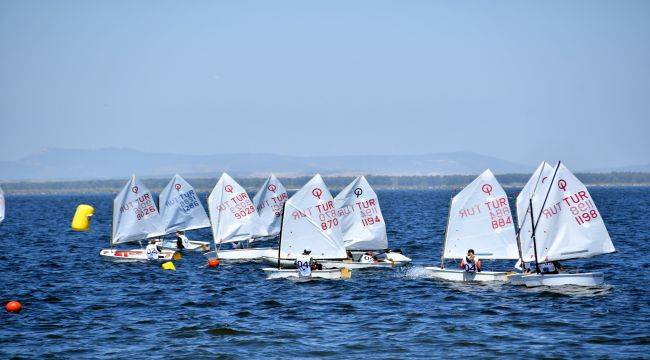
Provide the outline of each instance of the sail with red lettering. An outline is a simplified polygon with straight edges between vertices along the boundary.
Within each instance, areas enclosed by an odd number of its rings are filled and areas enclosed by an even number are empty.
[[[443,258],[460,259],[466,256],[468,249],[474,249],[476,255],[482,259],[518,259],[519,257],[513,221],[506,193],[490,170],[488,169],[452,198],[445,242]]]
[[[137,180],[134,174],[126,185],[115,198],[113,204],[113,214],[112,245],[142,240],[159,231],[160,227],[160,217],[152,195],[148,188],[138,179]]]
[[[601,215],[598,210],[591,195],[584,184],[567,168],[560,163],[552,183],[545,187],[548,192],[548,197],[542,210],[540,211],[543,200],[533,202],[533,213],[536,217],[535,236],[538,259],[541,262],[591,257],[596,255],[614,252],[614,247]],[[530,258],[524,261],[535,260]]]
[[[244,188],[240,185],[231,177],[227,173],[223,173],[208,198],[209,213],[214,241],[217,244],[240,241],[253,241],[258,238],[269,235],[264,227],[252,201]]]
[[[0,222],[2,222],[4,220],[5,216],[5,200],[4,193],[1,187],[0,188]]]
[[[343,259],[347,257],[344,243],[342,238],[340,220],[337,215],[333,197],[319,174],[317,174],[285,203],[280,244],[280,257],[284,259],[294,259],[305,250],[309,248],[314,259]]]
[[[269,237],[274,237],[278,235],[280,231],[282,216],[282,208],[288,197],[286,190],[280,181],[272,174],[271,174],[261,187],[254,197],[253,201],[262,222],[265,227]]]
[[[516,202],[517,220],[519,228],[519,237],[521,246],[522,258],[528,262],[530,258],[534,259],[534,251],[532,239],[532,231],[530,211],[530,200],[540,205],[546,195],[548,185],[552,179],[554,168],[546,162],[542,162],[535,171],[516,198]]]
[[[351,250],[383,250],[388,248],[388,244],[385,221],[380,208],[377,195],[372,188],[364,176],[359,176],[335,197],[334,201],[341,223],[342,234],[346,249]]]
[[[210,221],[204,208],[194,188],[177,173],[161,192],[159,196],[159,203],[161,220],[161,232],[164,234],[170,234],[179,231],[185,231],[210,227]]]

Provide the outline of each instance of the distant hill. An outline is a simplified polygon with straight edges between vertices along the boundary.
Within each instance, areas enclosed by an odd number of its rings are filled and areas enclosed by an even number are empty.
[[[126,178],[132,174],[147,177],[169,177],[175,173],[196,178],[218,176],[223,170],[239,177],[262,177],[272,172],[279,176],[291,177],[311,175],[317,172],[325,175],[338,176],[363,174],[386,175],[456,175],[477,174],[488,168],[497,174],[512,173],[530,173],[534,168],[496,158],[467,152],[461,152],[414,155],[314,156],[307,157],[267,154],[229,154],[207,155],[186,155],[142,152],[138,150],[110,148],[94,150],[54,149],[45,150],[16,161],[8,161],[0,162],[0,180],[8,181],[25,180],[73,180]]]

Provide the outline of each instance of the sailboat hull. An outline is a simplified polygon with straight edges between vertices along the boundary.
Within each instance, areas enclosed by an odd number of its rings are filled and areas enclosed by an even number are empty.
[[[601,286],[604,282],[604,274],[599,272],[592,273],[571,273],[549,274],[534,274],[523,276],[522,279],[523,284],[528,287],[551,286],[562,286],[566,285],[581,286]]]
[[[149,261],[145,249],[129,249],[125,250],[109,249],[103,249],[100,251],[100,255],[106,258],[118,261]],[[162,250],[158,255],[157,259],[152,260],[165,261],[173,260],[174,256],[176,252],[171,250]]]
[[[343,268],[356,269],[360,269],[395,268],[410,263],[410,259],[406,262],[393,262],[388,260],[384,260],[379,262],[373,263],[364,263],[349,261],[350,260],[342,261],[333,261],[329,260],[325,261],[317,261],[325,268],[333,268],[338,269]]]
[[[200,241],[196,241],[190,240],[189,242],[189,246],[185,247],[186,250],[193,251],[208,251],[210,246],[209,242]],[[176,245],[176,240],[172,240],[174,241],[164,241],[162,244],[163,248],[166,249],[174,250],[178,250],[177,246]]]
[[[221,250],[214,252],[209,253],[215,255],[219,260],[223,260],[244,261],[257,261],[261,260],[266,257],[277,256],[278,250],[271,248],[248,248],[244,249]]]
[[[297,269],[287,269],[265,268],[263,270],[267,276],[267,279],[289,279],[301,281],[308,281],[318,279],[338,280],[351,277],[348,269],[335,269],[313,270],[310,277],[300,277]],[[347,272],[347,276],[343,274]]]
[[[427,267],[425,268],[430,276],[436,278],[449,281],[462,282],[485,282],[496,281],[503,282],[507,281],[508,273],[506,272],[499,272],[485,271],[473,273],[469,273],[462,270],[443,269],[438,267]]]

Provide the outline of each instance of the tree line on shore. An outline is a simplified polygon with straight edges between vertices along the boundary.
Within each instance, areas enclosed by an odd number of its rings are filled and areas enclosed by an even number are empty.
[[[119,191],[129,177],[122,179],[59,181],[46,181],[32,182],[28,181],[0,183],[3,189],[10,194],[38,194],[93,193],[114,193]],[[368,181],[377,189],[450,189],[463,187],[474,179],[476,175],[442,175],[420,176],[401,176],[367,175]],[[618,186],[650,186],[650,173],[632,172],[612,172],[610,173],[588,173],[576,174],[586,185]],[[495,176],[503,186],[510,187],[523,186],[531,174],[503,174]],[[219,178],[190,178],[188,180],[198,191],[209,192]],[[344,187],[353,180],[355,176],[324,176],[325,181],[330,188],[339,189]],[[256,191],[266,179],[261,177],[234,177],[248,191]],[[311,176],[289,177],[278,176],[287,189],[298,189],[309,180]],[[145,175],[144,180],[149,188],[155,191],[162,189],[168,182],[169,178],[147,178]]]

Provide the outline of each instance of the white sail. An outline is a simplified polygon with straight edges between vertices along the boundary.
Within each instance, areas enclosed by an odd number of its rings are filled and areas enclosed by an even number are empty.
[[[148,188],[139,180],[133,175],[129,181],[116,197],[113,203],[113,220],[112,245],[116,244],[142,240],[159,231],[160,225],[160,217],[152,195]]]
[[[548,197],[543,210],[540,211],[543,200],[533,202],[533,213],[537,220],[535,236],[539,261],[552,261],[577,258],[584,258],[615,251],[614,247],[601,215],[598,211],[592,198],[585,185],[562,164],[560,164],[553,182],[549,184],[550,188],[545,187],[548,191]],[[535,203],[540,203],[536,208]]]
[[[477,178],[453,198],[451,204],[443,257],[457,259],[465,257],[468,249],[473,248],[478,257],[484,259],[518,259],[518,252],[513,221],[506,194],[490,170],[487,170]]]
[[[159,204],[161,220],[161,233],[168,234],[178,231],[184,231],[202,228],[210,227],[210,221],[202,204],[194,188],[179,175],[177,173],[162,191],[159,196]]]
[[[532,239],[532,231],[530,211],[530,200],[541,205],[548,189],[548,185],[552,179],[554,168],[546,162],[542,162],[535,171],[524,187],[518,195],[516,199],[517,221],[520,230],[520,240],[522,256],[523,259],[534,259],[534,251]]]
[[[316,259],[346,259],[346,251],[342,238],[340,221],[337,215],[333,198],[321,176],[317,174],[285,203],[282,230],[280,242],[280,258],[294,259],[308,247],[312,250],[311,256]]]
[[[252,241],[256,238],[268,235],[264,227],[252,201],[242,186],[226,173],[223,173],[208,198],[209,213],[213,235],[213,239],[216,244],[246,240]]]
[[[5,200],[4,193],[1,187],[0,188],[0,222],[2,222],[4,220],[5,216]]]
[[[285,188],[277,178],[272,173],[261,187],[254,197],[253,201],[261,220],[266,229],[268,235],[273,237],[279,235],[282,219],[282,209],[284,204],[288,198],[288,195]]]
[[[387,249],[388,245],[385,222],[379,205],[378,198],[376,194],[364,176],[357,178],[346,187],[335,197],[334,201],[341,223],[342,235],[347,250],[380,250]]]

